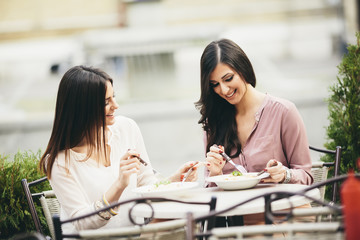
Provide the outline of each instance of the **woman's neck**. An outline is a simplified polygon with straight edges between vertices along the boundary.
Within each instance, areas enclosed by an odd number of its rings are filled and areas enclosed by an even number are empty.
[[[108,136],[109,132],[107,128],[106,127],[105,136],[105,144],[106,148],[105,149],[104,147],[103,135],[101,131],[99,134],[100,140],[100,147],[99,145],[97,149],[91,149],[91,146],[85,138],[78,144],[74,147],[71,149],[75,152],[85,154],[91,158],[108,167],[109,161],[108,162],[109,156],[109,151],[107,143]],[[104,159],[104,148],[106,153],[106,159]],[[93,145],[97,146],[97,142]]]
[[[87,154],[89,149],[90,149],[90,145],[86,143],[86,141],[84,138],[81,142],[71,149],[74,151],[80,153]]]
[[[244,95],[242,99],[235,107],[238,115],[243,115],[252,114],[258,110],[262,103],[266,95],[263,93],[257,90],[249,84],[247,84],[247,90]]]

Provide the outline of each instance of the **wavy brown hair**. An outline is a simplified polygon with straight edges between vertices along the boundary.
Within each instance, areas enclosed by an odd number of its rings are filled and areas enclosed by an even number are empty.
[[[51,136],[46,149],[40,160],[39,167],[45,173],[50,180],[52,167],[59,152],[65,150],[65,155],[66,167],[69,163],[69,150],[77,145],[83,140],[90,145],[90,149],[85,160],[89,158],[93,152],[95,152],[106,155],[105,146],[105,132],[100,130],[105,128],[105,107],[106,83],[108,81],[113,82],[109,75],[99,69],[90,67],[80,66],[74,66],[65,73],[60,82],[57,95],[55,115]]]
[[[201,117],[198,123],[202,125],[207,135],[207,142],[206,151],[208,152],[210,148],[213,144],[223,145],[226,152],[230,153],[234,147],[237,151],[230,157],[234,157],[240,154],[241,150],[241,145],[237,135],[237,125],[235,117],[236,113],[235,107],[222,98],[214,92],[213,88],[210,84],[210,76],[218,64],[222,63],[227,65],[237,72],[245,81],[255,87],[256,83],[256,77],[251,63],[244,51],[234,42],[228,39],[219,39],[221,40],[211,42],[204,50],[200,60],[201,68],[201,92],[200,99],[195,104],[196,108],[200,111]]]

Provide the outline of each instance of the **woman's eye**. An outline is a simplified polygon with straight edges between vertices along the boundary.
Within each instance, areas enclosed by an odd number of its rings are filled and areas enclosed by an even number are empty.
[[[230,77],[225,80],[226,82],[230,82],[233,78],[233,76]]]
[[[210,86],[213,88],[217,87],[219,84],[220,83],[210,83]]]
[[[108,105],[109,105],[109,101],[105,101],[105,106]]]

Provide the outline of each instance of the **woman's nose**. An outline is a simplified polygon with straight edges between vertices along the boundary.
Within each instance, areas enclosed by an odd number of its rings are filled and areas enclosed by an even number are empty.
[[[222,94],[226,95],[228,92],[229,88],[230,87],[226,86],[226,84],[220,84]]]
[[[113,110],[118,109],[119,106],[116,101],[114,101],[111,107]]]

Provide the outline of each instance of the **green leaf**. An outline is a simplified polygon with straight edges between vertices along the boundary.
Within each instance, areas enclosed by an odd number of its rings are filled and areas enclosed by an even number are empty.
[[[36,230],[33,222],[21,183],[22,178],[26,178],[29,182],[40,178],[45,175],[38,170],[38,162],[41,156],[41,152],[40,149],[37,153],[30,152],[17,152],[12,158],[8,155],[0,155],[0,194],[1,198],[0,211],[0,239],[8,239],[16,234],[26,232],[30,232]],[[33,191],[38,192],[51,189],[48,182],[44,182],[44,184],[40,184],[31,189]],[[42,213],[39,201],[34,201],[39,214],[40,219],[42,223],[46,223],[45,218]],[[44,224],[44,228],[47,234],[49,234],[48,228]]]
[[[360,32],[356,32],[357,44],[347,46],[348,53],[344,55],[342,61],[338,66],[337,82],[329,88],[331,94],[327,100],[329,113],[328,117],[329,121],[329,125],[326,127],[327,141],[324,145],[329,149],[335,149],[337,145],[342,147],[342,151],[340,167],[340,174],[346,174],[351,168],[356,172],[360,172],[355,160],[360,157],[360,44]],[[327,161],[334,161],[331,156],[324,155],[320,160]],[[332,186],[327,186],[326,198],[331,199],[330,195]],[[332,176],[334,170],[331,168],[329,172],[330,176]]]
[[[234,176],[242,176],[242,173],[238,171],[233,171],[231,174]]]

